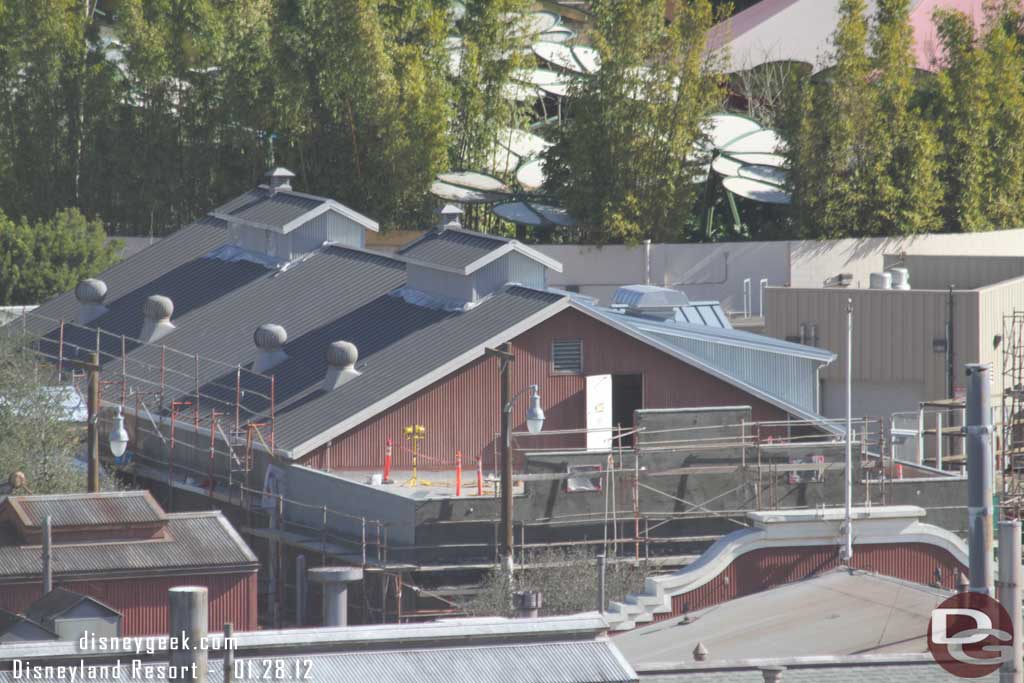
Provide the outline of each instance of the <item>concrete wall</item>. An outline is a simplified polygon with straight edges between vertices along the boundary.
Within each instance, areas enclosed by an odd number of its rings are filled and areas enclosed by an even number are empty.
[[[851,273],[855,282],[867,286],[870,273],[884,270],[886,255],[912,254],[1024,256],[1024,228],[986,233],[954,234],[933,234],[902,238],[871,238],[812,241],[740,242],[705,244],[652,244],[650,252],[651,284],[683,289],[692,299],[719,299],[729,311],[743,310],[743,279],[751,278],[753,291],[751,309],[758,314],[757,281],[766,277],[771,286],[820,287],[825,280],[840,273]],[[566,245],[537,245],[538,250],[563,263],[564,273],[550,273],[549,280],[553,287],[579,286],[581,293],[597,297],[607,304],[618,286],[644,282],[646,258],[644,246],[609,245],[602,247]]]
[[[901,257],[896,255],[885,256],[886,266],[901,265],[909,270],[911,287],[915,289],[948,289],[951,285],[956,289],[976,289],[1019,277],[1024,276],[1024,257],[1010,256],[924,255],[912,254]]]

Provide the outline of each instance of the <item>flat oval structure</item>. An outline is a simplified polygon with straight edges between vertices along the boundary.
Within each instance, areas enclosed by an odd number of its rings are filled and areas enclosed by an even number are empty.
[[[778,168],[784,168],[788,165],[786,157],[778,154],[750,153],[739,153],[737,154],[729,154],[729,156],[745,165],[772,166]]]
[[[541,188],[544,184],[546,177],[544,170],[544,159],[533,159],[522,164],[518,169],[516,173],[516,179],[519,184],[524,190],[531,191]]]
[[[746,178],[732,177],[723,180],[723,186],[727,190],[738,196],[758,202],[771,204],[786,205],[791,203],[790,195],[777,186]]]
[[[544,225],[544,219],[526,203],[521,201],[515,201],[496,205],[492,209],[493,213],[501,218],[520,225],[539,226]]]
[[[564,227],[572,227],[576,225],[576,221],[569,214],[564,208],[540,204],[530,204],[531,208],[538,213],[548,222],[557,226]]]
[[[729,143],[748,134],[761,130],[761,126],[755,121],[743,116],[727,113],[719,113],[710,115],[705,130],[710,139],[710,146],[714,149],[723,149]]]
[[[744,165],[732,157],[725,155],[718,155],[712,163],[712,169],[717,173],[725,177],[740,177],[740,170]]]
[[[436,175],[441,182],[483,192],[509,192],[508,186],[496,177],[473,171],[454,171]]]
[[[552,144],[537,135],[518,129],[504,128],[498,134],[497,141],[500,146],[523,158],[531,158],[540,154]]]
[[[786,181],[787,174],[785,170],[777,167],[764,165],[744,165],[739,170],[738,176],[778,186],[783,186]]]
[[[600,57],[598,51],[593,48],[585,46],[572,46],[572,54],[583,69],[585,73],[593,74],[600,70]]]
[[[576,37],[576,33],[567,27],[557,26],[549,30],[541,33],[539,37],[542,42],[565,43],[571,41]]]
[[[506,196],[483,192],[453,185],[440,181],[435,181],[431,186],[430,191],[433,195],[441,199],[461,204],[485,204],[499,202]]]
[[[734,155],[750,153],[767,154],[776,154],[784,148],[784,143],[776,131],[769,129],[760,129],[753,132],[743,135],[728,142],[722,147],[723,151]]]
[[[561,69],[583,74],[587,73],[583,66],[577,60],[573,53],[573,49],[566,45],[558,43],[541,41],[533,44],[532,48],[537,57],[544,61]]]

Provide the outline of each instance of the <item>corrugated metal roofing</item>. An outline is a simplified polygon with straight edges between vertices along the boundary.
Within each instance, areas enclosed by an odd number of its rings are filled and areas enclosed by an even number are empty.
[[[430,232],[398,251],[401,256],[444,267],[462,269],[496,249],[512,241],[506,238],[467,231],[452,229]]]
[[[953,676],[933,662],[914,662],[890,664],[860,664],[839,663],[832,665],[802,666],[786,668],[781,677],[782,683],[899,683],[963,683],[964,678]],[[764,678],[760,670],[752,668],[744,670],[699,671],[695,670],[670,674],[640,675],[641,683],[763,683]],[[970,680],[985,683],[994,683],[1000,679],[998,672]]]
[[[250,566],[256,564],[257,559],[220,512],[167,514],[167,539],[132,542],[123,541],[53,545],[52,564],[55,578],[96,573],[106,575],[144,570]],[[0,533],[0,577],[6,578],[39,576],[41,572],[41,559],[39,546],[19,546],[9,533]]]
[[[26,521],[28,526],[41,527],[46,516],[50,516],[52,527],[73,526],[112,525],[152,522],[159,522],[165,518],[163,511],[159,509],[147,491],[128,491],[121,492],[90,494],[86,493],[27,496],[9,496],[5,503],[15,508]]]
[[[220,206],[212,212],[219,217],[231,216],[240,220],[280,228],[329,201],[328,199],[295,194],[282,190],[271,193],[265,189],[254,189]]]

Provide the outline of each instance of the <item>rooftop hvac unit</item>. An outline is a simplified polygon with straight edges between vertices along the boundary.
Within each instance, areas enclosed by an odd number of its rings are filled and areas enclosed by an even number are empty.
[[[906,290],[912,289],[909,282],[909,272],[907,268],[903,267],[895,267],[888,270],[891,275],[891,289]]]
[[[878,273],[870,273],[870,288],[872,289],[887,290],[892,289],[892,276],[890,272],[882,272]]]
[[[853,275],[850,273],[841,273],[825,280],[823,284],[824,288],[843,287],[849,287],[853,279]]]

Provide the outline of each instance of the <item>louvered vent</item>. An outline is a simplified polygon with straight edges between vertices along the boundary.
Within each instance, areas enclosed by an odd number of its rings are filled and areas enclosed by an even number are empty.
[[[563,374],[581,374],[583,369],[582,366],[582,341],[578,339],[573,340],[558,340],[553,342],[552,349],[552,368],[553,372]]]

